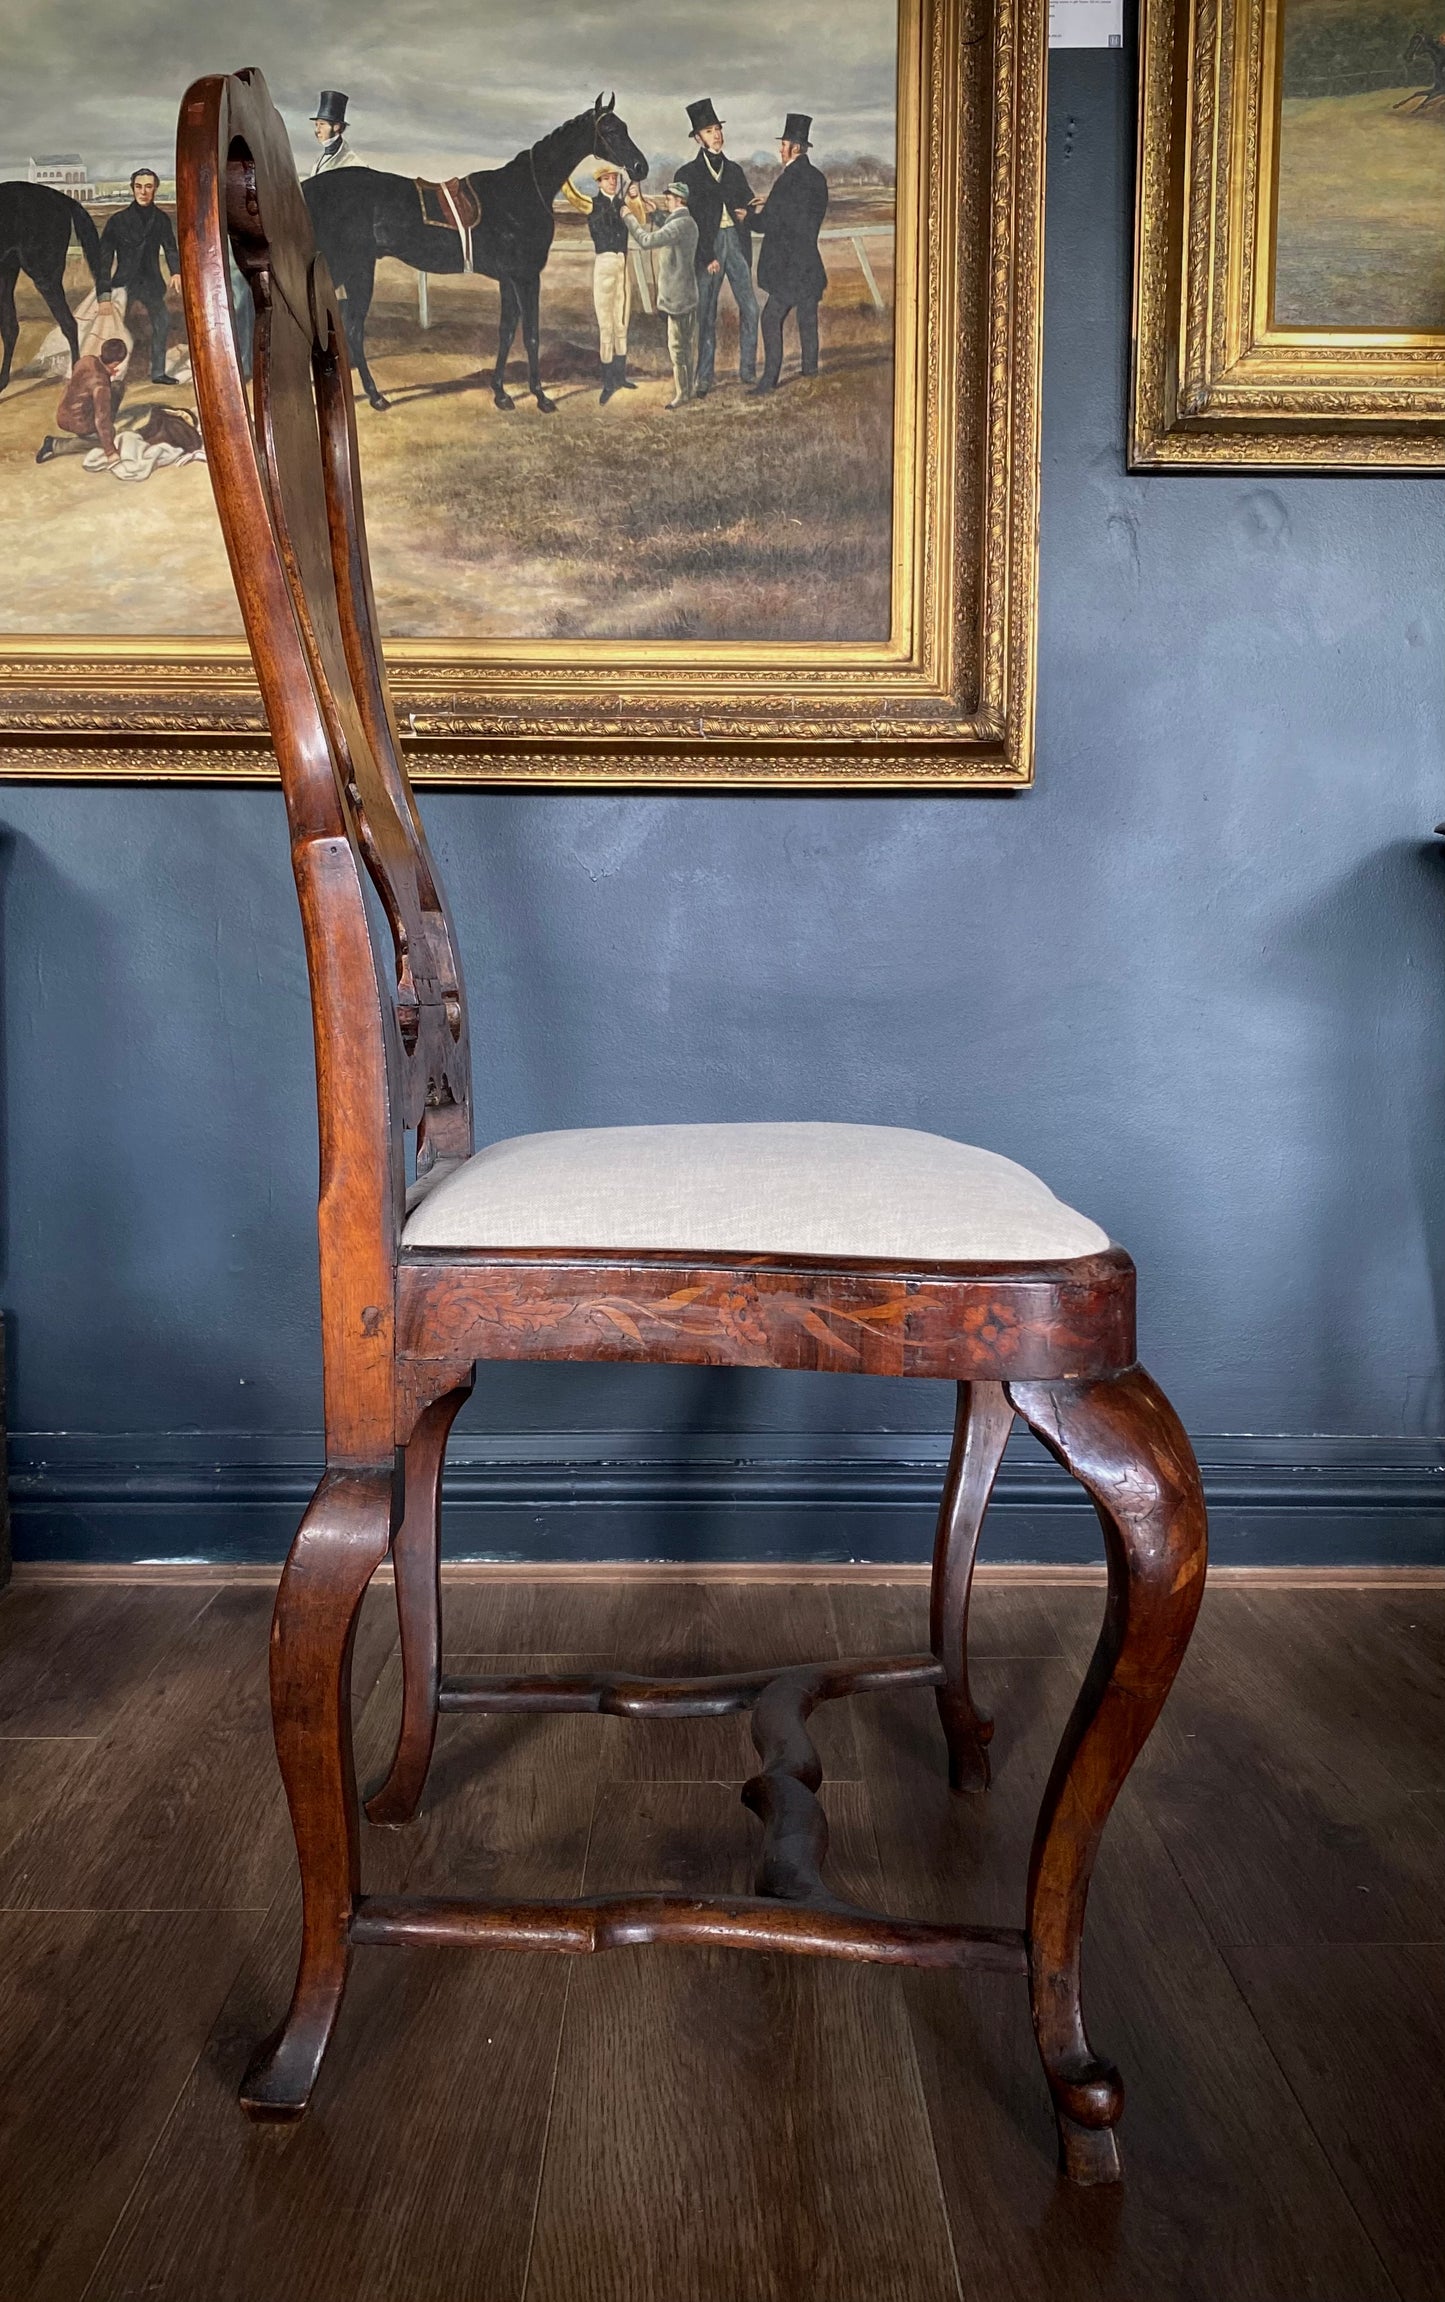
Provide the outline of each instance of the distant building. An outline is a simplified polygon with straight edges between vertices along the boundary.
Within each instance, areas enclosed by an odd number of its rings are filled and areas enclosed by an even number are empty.
[[[73,153],[39,155],[30,158],[27,165],[28,181],[45,184],[83,202],[93,195],[86,166],[81,155]]]

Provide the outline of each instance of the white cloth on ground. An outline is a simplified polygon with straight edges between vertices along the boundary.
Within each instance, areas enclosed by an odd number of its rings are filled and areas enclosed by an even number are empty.
[[[205,462],[204,449],[188,450],[159,441],[146,441],[136,430],[117,430],[116,443],[120,462],[110,465],[102,447],[89,451],[83,459],[83,469],[92,472],[110,472],[112,477],[134,483],[147,481],[157,469],[176,468],[194,462]]]

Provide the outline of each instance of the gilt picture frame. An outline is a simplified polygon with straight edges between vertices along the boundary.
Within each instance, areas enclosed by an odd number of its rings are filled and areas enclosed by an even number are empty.
[[[1445,462],[1445,272],[1438,222],[1445,196],[1445,57],[1427,10],[1404,0],[1142,0],[1133,349],[1129,451],[1131,469],[1431,471]]]
[[[863,636],[693,636],[648,625],[635,635],[496,633],[477,639],[411,627],[386,648],[409,767],[418,784],[672,788],[1007,788],[1031,781],[1033,753],[1045,16],[1039,0],[881,0],[896,67],[896,170],[887,260],[834,186],[835,236],[822,312],[822,382],[844,313],[886,340],[890,458],[874,478],[890,506],[877,627]],[[245,646],[238,637],[11,629],[0,634],[0,777],[270,781],[275,772]],[[390,338],[368,321],[367,350],[395,342],[391,386],[381,357],[371,360],[392,410],[378,414],[358,395],[358,421],[379,598],[386,622],[385,490],[374,491],[367,458],[370,426],[402,422],[418,361],[408,304]],[[594,551],[599,583],[626,588],[632,552],[601,535]],[[471,375],[445,381],[468,421],[493,418],[491,395]],[[679,96],[727,74],[700,53],[675,69]],[[752,563],[733,566],[723,545],[708,567],[742,599]],[[834,616],[828,583],[815,573],[798,615]],[[556,389],[547,423],[565,437],[570,405]],[[541,305],[542,371],[552,359],[545,274]],[[205,483],[204,471],[157,472],[159,485]],[[576,387],[576,422],[593,421],[590,382]],[[713,405],[667,416],[670,426],[707,422]],[[254,59],[275,91],[285,76],[260,52]],[[490,283],[467,278],[450,293],[492,294]],[[212,36],[203,69],[230,68]],[[504,418],[539,439],[534,412]],[[791,120],[798,90],[777,90]],[[679,134],[671,159],[696,150]],[[647,375],[633,404],[647,411]],[[815,517],[831,516],[824,486]],[[88,504],[111,485],[100,473]]]

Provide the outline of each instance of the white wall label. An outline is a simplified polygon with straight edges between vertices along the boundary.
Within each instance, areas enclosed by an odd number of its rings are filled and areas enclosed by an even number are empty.
[[[1049,0],[1049,46],[1071,48],[1123,48],[1123,0]]]

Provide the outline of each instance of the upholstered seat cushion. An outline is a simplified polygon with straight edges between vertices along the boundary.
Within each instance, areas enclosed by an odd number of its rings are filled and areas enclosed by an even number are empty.
[[[1001,1156],[929,1133],[879,1126],[792,1122],[623,1127],[541,1133],[500,1141],[414,1190],[402,1242],[407,1249],[553,1247],[747,1253],[938,1262],[1060,1260],[1096,1253],[1109,1243],[1101,1228],[1063,1204],[1028,1170]]]

